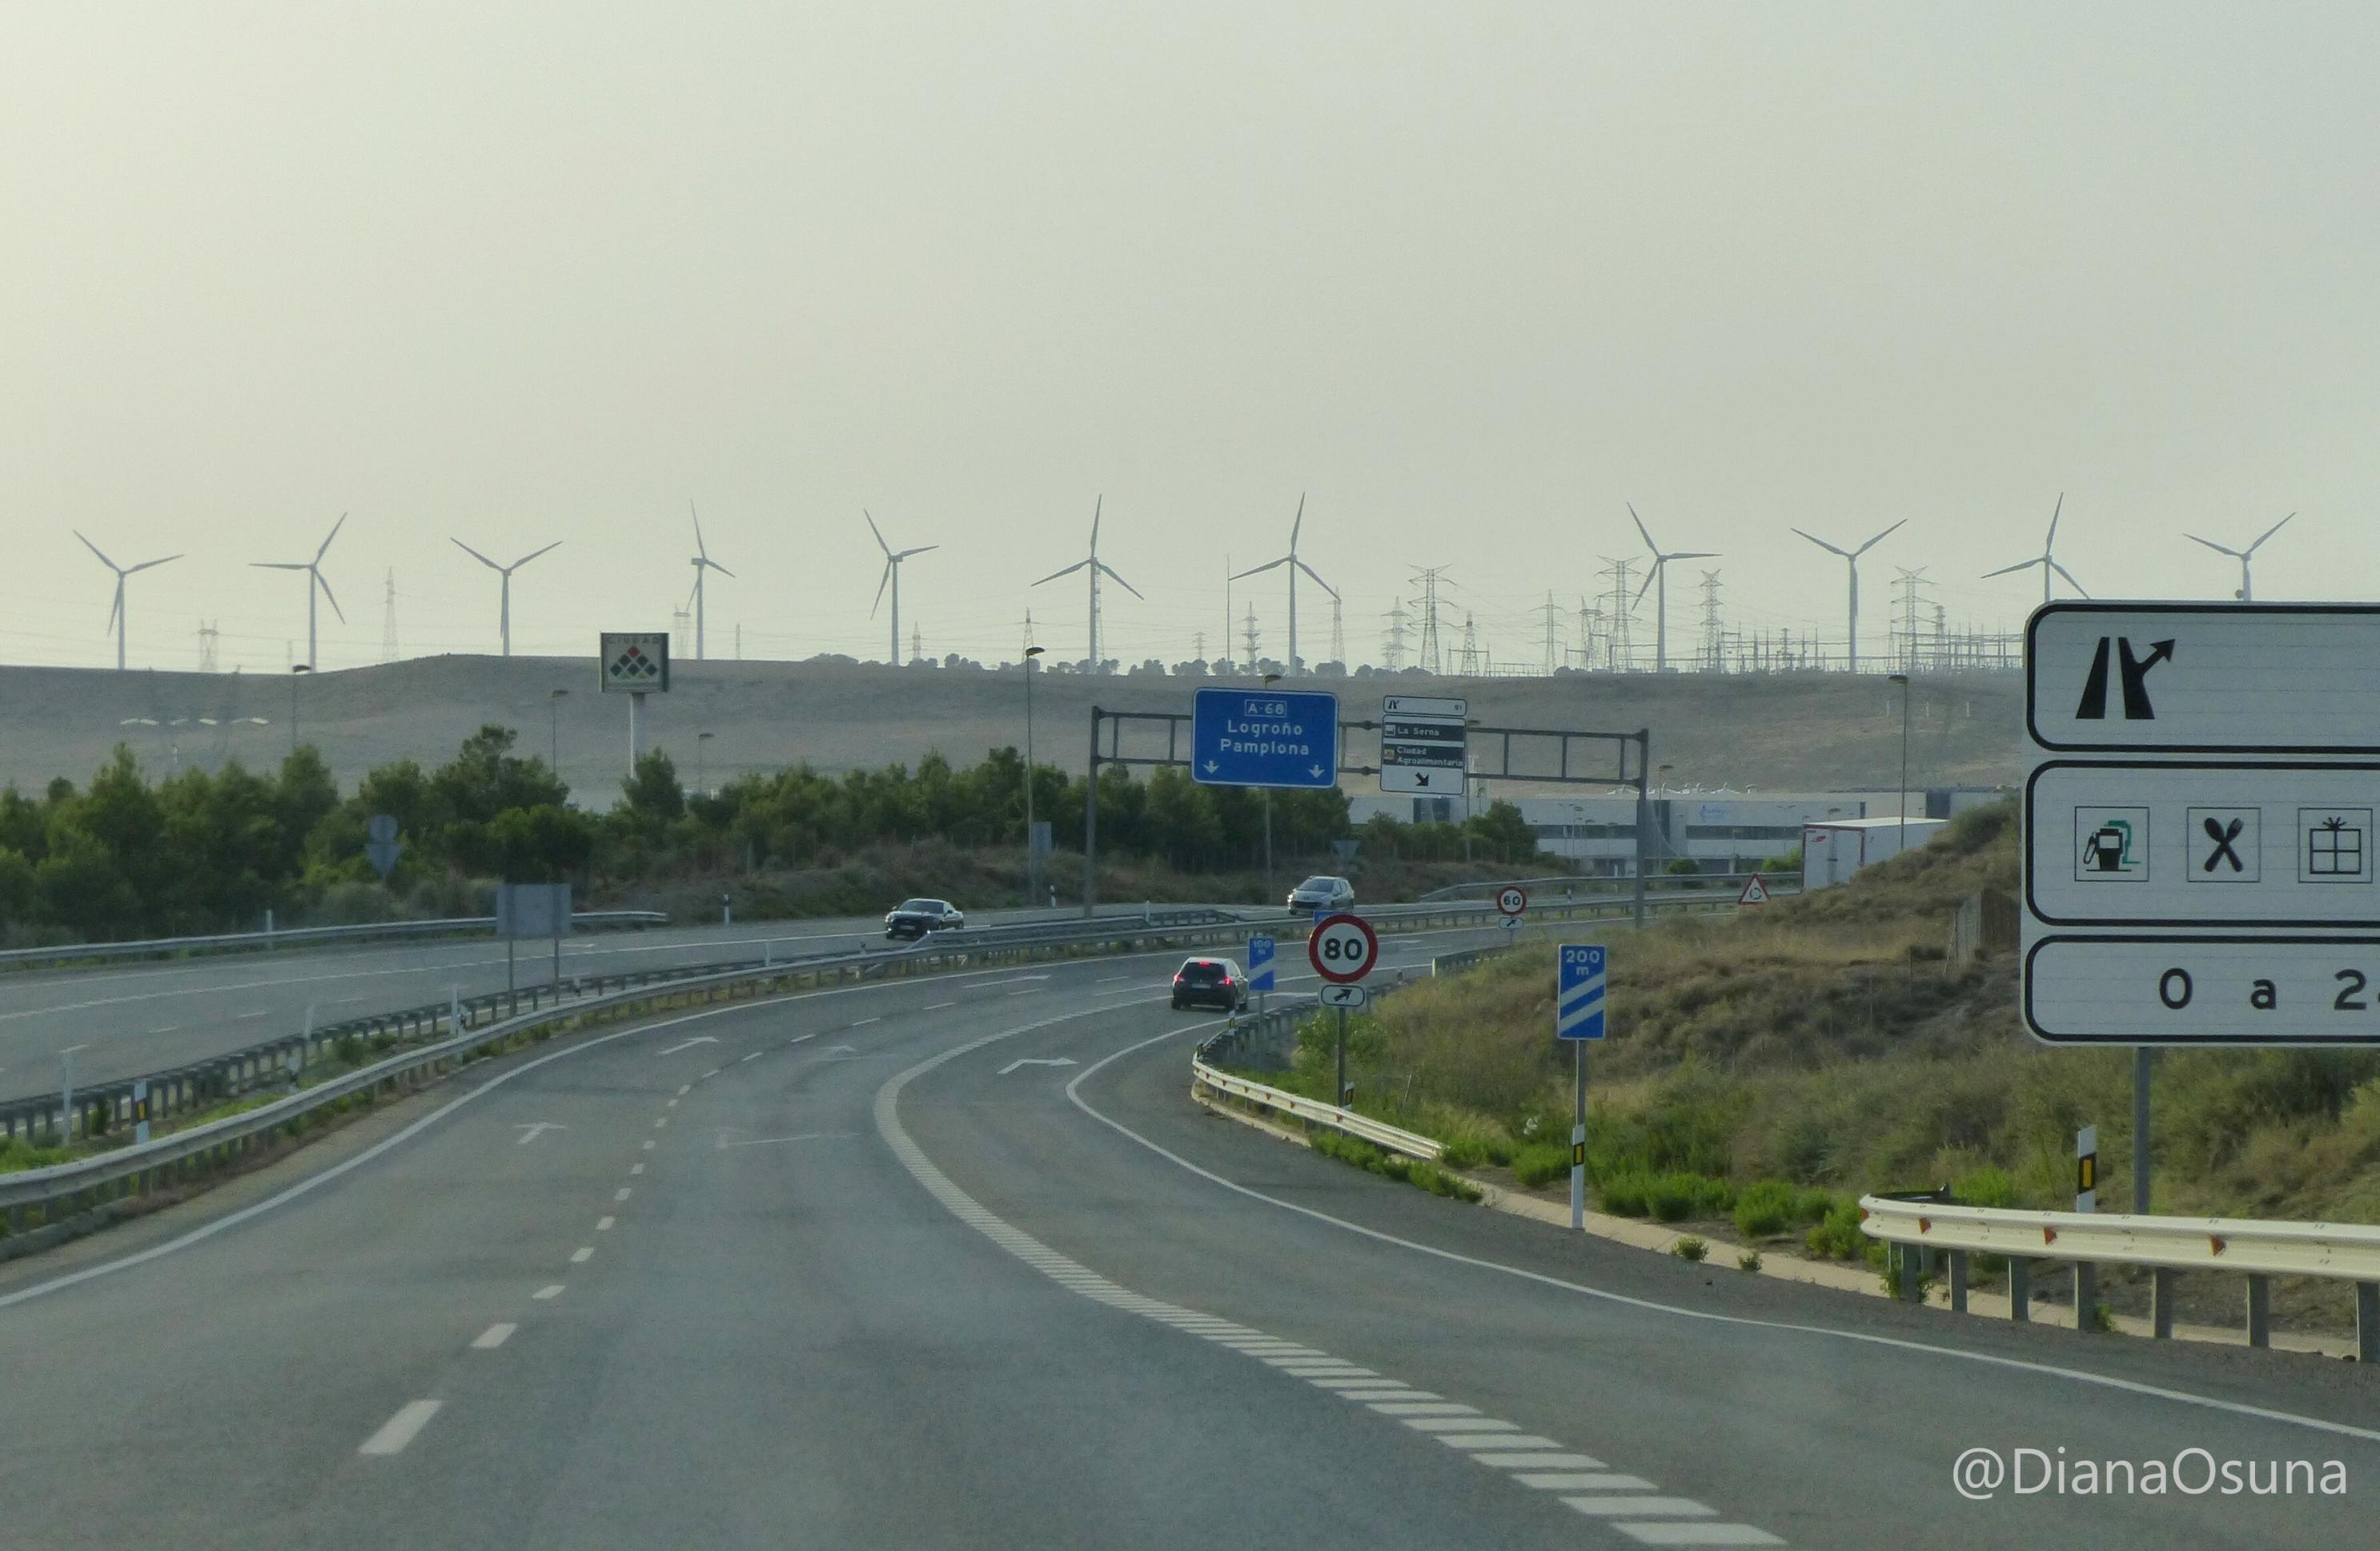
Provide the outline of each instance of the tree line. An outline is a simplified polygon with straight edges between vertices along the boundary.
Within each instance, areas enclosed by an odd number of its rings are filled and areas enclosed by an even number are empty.
[[[149,781],[124,746],[81,788],[61,776],[37,795],[0,790],[0,929],[12,943],[120,939],[255,929],[271,910],[283,921],[484,912],[492,883],[574,881],[583,902],[638,883],[708,873],[830,868],[867,847],[938,838],[961,848],[1024,848],[1026,780],[1036,818],[1051,824],[1055,849],[1080,852],[1087,782],[1002,747],[964,769],[931,752],[917,763],[827,775],[805,765],[738,776],[710,792],[686,792],[666,751],[643,754],[606,811],[573,803],[571,790],[541,759],[519,753],[514,729],[486,725],[434,769],[407,759],[373,768],[343,795],[316,750],[301,747],[266,775],[232,762],[214,773],[191,768]],[[1184,770],[1159,766],[1144,779],[1111,765],[1099,772],[1099,843],[1103,856],[1141,858],[1192,874],[1248,870],[1262,864],[1267,817],[1263,792],[1195,784]],[[1274,856],[1288,863],[1330,857],[1333,841],[1357,838],[1366,852],[1420,860],[1526,860],[1536,844],[1515,809],[1499,802],[1465,824],[1405,825],[1379,817],[1353,829],[1346,795],[1333,789],[1271,793],[1269,821]],[[395,819],[403,851],[384,885],[365,854],[369,822],[382,813]]]

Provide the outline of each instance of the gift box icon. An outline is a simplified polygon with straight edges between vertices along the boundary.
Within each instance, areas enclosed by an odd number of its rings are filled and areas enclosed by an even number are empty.
[[[2324,877],[2362,876],[2365,867],[2365,830],[2360,825],[2350,825],[2343,816],[2326,815],[2306,831],[2308,874]]]

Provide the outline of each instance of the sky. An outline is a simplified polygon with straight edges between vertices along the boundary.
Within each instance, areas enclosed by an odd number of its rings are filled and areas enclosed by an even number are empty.
[[[2228,597],[2238,571],[2184,532],[2238,546],[2295,510],[2256,561],[2260,599],[2380,596],[2380,284],[2378,11],[2356,6],[1434,3],[921,5],[207,4],[0,8],[0,503],[14,562],[0,576],[0,662],[109,666],[111,579],[74,530],[124,564],[185,554],[129,583],[131,664],[195,667],[201,619],[219,621],[221,666],[275,670],[306,654],[304,578],[249,562],[307,560],[342,511],[319,654],[325,669],[380,661],[390,574],[402,654],[495,650],[498,582],[451,539],[506,561],[560,539],[514,581],[515,651],[592,655],[599,629],[667,629],[693,581],[691,505],[710,547],[709,655],[886,654],[870,511],[896,546],[940,544],[904,568],[902,617],[930,655],[1014,656],[1028,607],[1053,657],[1082,652],[1082,579],[1029,585],[1084,555],[1097,501],[1102,557],[1147,597],[1107,591],[1110,655],[1172,661],[1221,650],[1228,572],[1280,556],[1302,495],[1304,558],[1342,592],[1349,655],[1378,661],[1386,612],[1442,566],[1449,628],[1469,613],[1496,658],[1541,661],[1549,592],[1568,647],[1608,556],[1642,556],[1630,503],[1664,547],[1720,552],[1677,567],[1668,590],[1672,655],[1689,651],[1709,568],[1730,629],[1843,634],[1844,568],[1790,530],[1850,544],[1906,519],[1863,563],[1862,637],[1884,641],[1896,568],[1922,568],[1952,628],[2013,629],[2040,597],[2038,573],[1980,575],[2036,554],[2062,493],[2058,558],[2095,596]],[[1233,645],[1252,603],[1267,655],[1284,650],[1286,589],[1280,569],[1231,589]],[[1330,608],[1301,587],[1301,653],[1328,655]]]

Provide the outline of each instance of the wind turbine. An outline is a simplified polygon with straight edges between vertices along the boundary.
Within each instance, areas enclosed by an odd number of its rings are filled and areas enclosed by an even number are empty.
[[[1336,604],[1341,595],[1309,566],[1299,557],[1297,551],[1305,496],[1302,492],[1293,524],[1290,547],[1287,556],[1239,573],[1228,580],[1237,580],[1280,567],[1289,567],[1288,656],[1286,666],[1289,676],[1295,676],[1302,671],[1297,647],[1297,615],[1296,592],[1297,573],[1302,570],[1327,592]]]
[[[2184,534],[2195,542],[2239,560],[2240,567],[2240,586],[2235,597],[2241,602],[2252,601],[2251,557],[2261,545],[2295,516],[2293,512],[2269,529],[2243,550],[2235,550],[2192,534]]]
[[[1041,579],[1032,585],[1038,586],[1080,570],[1087,571],[1088,590],[1088,657],[1085,671],[1097,674],[1101,662],[1099,637],[1099,579],[1102,574],[1123,585],[1137,598],[1146,598],[1123,578],[1098,558],[1097,543],[1103,499],[1102,495],[1095,501],[1095,512],[1088,557]]]
[[[1894,523],[1854,549],[1846,550],[1796,527],[1791,531],[1826,550],[1846,559],[1849,574],[1849,592],[1847,623],[1849,670],[1856,674],[1858,667],[1857,641],[1857,624],[1859,614],[1858,558],[1909,519],[1904,519]]]
[[[1657,638],[1656,674],[1666,672],[1666,566],[1670,561],[1693,558],[1718,557],[1718,552],[1679,552],[1666,553],[1659,551],[1641,519],[1634,512],[1632,502],[1627,507],[1654,559],[1651,571],[1635,600],[1640,603],[1645,592],[1657,589]]]
[[[891,636],[892,646],[887,664],[897,666],[901,664],[899,620],[899,568],[902,562],[911,556],[936,549],[939,545],[918,546],[898,552],[892,551],[864,507],[863,514],[886,556],[885,568],[880,579],[876,603],[880,607],[888,583],[892,592]],[[871,618],[876,611],[872,605]]]
[[[698,555],[689,561],[695,570],[695,580],[691,599],[694,605],[696,661],[705,660],[705,571],[716,570],[732,579],[735,573],[708,557],[694,504],[690,499],[689,505],[698,543]]]
[[[503,656],[508,658],[510,654],[509,611],[509,589],[512,573],[558,545],[562,541],[557,541],[528,555],[509,566],[502,566],[455,537],[452,542],[480,562],[499,573],[501,579],[500,594],[500,630]]]
[[[2087,598],[2089,593],[2054,557],[2054,539],[2062,508],[2062,492],[2058,496],[2041,555],[1985,574],[1985,579],[2009,574],[2037,565],[2043,567],[2043,601],[2046,605],[2051,599],[2052,573],[2066,580],[2078,593]]]
[[[85,536],[75,531],[75,534],[116,577],[109,624],[115,630],[117,639],[117,669],[122,672],[126,667],[127,618],[126,614],[126,577],[183,556],[177,555],[140,563],[128,568],[117,566]]]
[[[330,602],[338,619],[344,625],[344,616],[327,581],[321,573],[321,562],[344,523],[346,515],[344,511],[311,561],[300,563],[250,563],[254,568],[274,568],[308,572],[310,576],[308,586],[309,667],[319,666],[316,590]]]

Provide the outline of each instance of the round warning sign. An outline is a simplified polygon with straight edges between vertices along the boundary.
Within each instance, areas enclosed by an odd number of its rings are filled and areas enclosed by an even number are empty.
[[[1507,916],[1517,916],[1524,912],[1528,900],[1526,890],[1517,885],[1507,885],[1498,892],[1495,902],[1499,911]]]
[[[1378,957],[1378,942],[1373,928],[1359,916],[1338,912],[1318,922],[1308,943],[1310,963],[1324,980],[1342,984],[1357,983],[1371,971]]]

